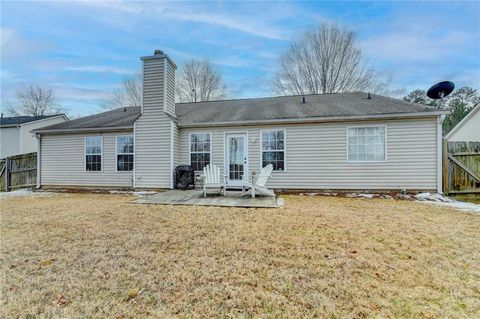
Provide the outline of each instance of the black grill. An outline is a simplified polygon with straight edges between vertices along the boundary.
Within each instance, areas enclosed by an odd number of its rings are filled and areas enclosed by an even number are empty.
[[[192,166],[188,165],[180,165],[182,166],[177,166],[175,170],[175,188],[178,189],[184,190],[188,189],[191,184],[193,190],[194,186],[195,175]]]

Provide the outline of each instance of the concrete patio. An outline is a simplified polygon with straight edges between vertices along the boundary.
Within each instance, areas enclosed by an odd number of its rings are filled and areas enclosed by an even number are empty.
[[[187,205],[210,206],[238,207],[255,208],[276,208],[277,204],[276,197],[261,197],[251,198],[249,193],[242,195],[241,191],[228,191],[226,196],[218,194],[210,194],[205,198],[204,198],[201,190],[171,190],[135,200],[132,202],[138,204],[153,204],[176,205]]]

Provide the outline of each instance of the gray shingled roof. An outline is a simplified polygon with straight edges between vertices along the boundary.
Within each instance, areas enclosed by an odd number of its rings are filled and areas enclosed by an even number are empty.
[[[140,107],[127,107],[125,108],[121,108],[84,117],[66,122],[44,127],[36,131],[43,131],[60,130],[58,131],[81,129],[100,128],[131,127],[140,114]]]
[[[13,126],[14,126],[44,119],[59,116],[65,114],[56,114],[52,115],[32,116],[25,116],[5,117],[1,117],[0,120],[0,127]]]
[[[176,110],[177,119],[180,126],[222,123],[257,122],[276,120],[300,119],[338,117],[367,116],[409,113],[430,112],[438,111],[425,106],[387,97],[371,94],[371,99],[367,99],[367,94],[362,92],[355,92],[351,93],[344,93],[313,95],[305,95],[306,103],[302,103],[302,96],[289,96],[228,100],[191,103],[176,103]],[[140,107],[129,107],[125,109],[121,108],[50,126],[43,128],[37,131],[56,130],[63,131],[80,129],[101,128],[131,127],[140,114]]]
[[[305,95],[306,103],[302,103],[302,96],[291,96],[260,98],[245,99],[176,104],[176,111],[179,125],[192,125],[204,123],[216,123],[290,119],[303,119],[323,117],[362,116],[375,115],[437,111],[426,106],[412,103],[397,99],[371,94],[371,99],[367,99],[367,93],[359,92],[351,93],[343,93],[312,95]]]

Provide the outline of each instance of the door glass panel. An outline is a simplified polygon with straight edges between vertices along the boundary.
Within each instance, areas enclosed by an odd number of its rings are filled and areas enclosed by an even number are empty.
[[[229,140],[229,180],[241,180],[244,172],[244,142],[243,137],[230,137]]]

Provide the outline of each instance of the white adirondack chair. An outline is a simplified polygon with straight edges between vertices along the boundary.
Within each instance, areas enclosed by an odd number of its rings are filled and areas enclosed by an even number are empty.
[[[244,174],[243,183],[243,193],[245,190],[245,188],[250,188],[251,196],[253,198],[255,198],[256,194],[273,197],[275,196],[275,193],[271,190],[265,187],[265,185],[273,170],[273,164],[268,164],[267,166],[263,167],[261,171],[259,176],[255,182],[253,182],[253,176],[252,178],[252,182],[249,182],[247,177]]]
[[[222,192],[225,197],[226,193],[226,180],[225,175],[222,183],[220,169],[217,165],[210,165],[205,166],[203,170],[203,176],[202,176],[204,180],[203,191],[203,196],[206,197],[207,193],[207,189],[212,189],[210,188],[218,189]]]

